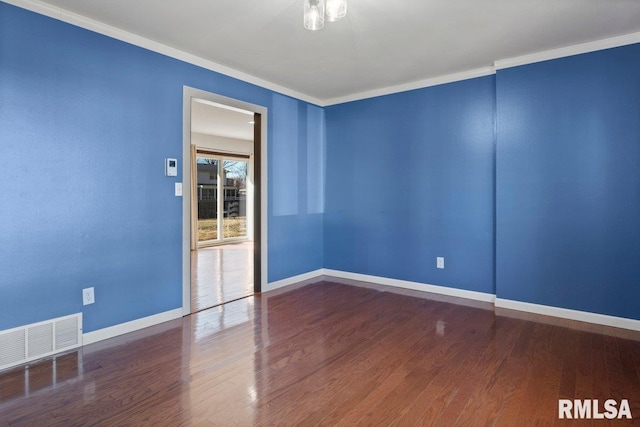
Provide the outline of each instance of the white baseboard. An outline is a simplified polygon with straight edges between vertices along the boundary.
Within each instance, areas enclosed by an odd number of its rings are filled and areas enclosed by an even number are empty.
[[[368,275],[328,269],[324,269],[324,275],[340,278],[354,280],[407,289],[433,293],[450,296],[480,301],[493,303],[495,299],[495,295],[493,294],[435,285],[425,284],[421,283]]]
[[[365,282],[394,287],[439,294],[479,301],[493,303],[495,307],[520,311],[596,324],[636,331],[640,331],[640,320],[619,317],[556,307],[497,298],[492,294],[434,285],[375,276],[329,269],[319,269],[317,270],[269,283],[268,288],[262,292],[267,292],[319,278],[325,276]],[[83,346],[182,317],[182,308],[172,310],[88,333],[82,334]]]
[[[323,274],[323,269],[320,269],[309,272],[277,281],[268,283],[267,285],[267,289],[262,289],[262,292],[267,292],[271,291],[292,285],[297,284],[304,281],[321,277]]]
[[[383,285],[433,293],[492,303],[497,308],[503,308],[584,322],[631,330],[640,331],[640,320],[619,317],[595,313],[542,305],[497,298],[492,294],[447,287],[400,280],[362,274],[328,269],[323,269],[323,274],[327,276],[360,281]]]
[[[173,310],[146,317],[120,324],[83,334],[83,345],[87,345],[131,332],[182,317],[182,309],[178,308]]]
[[[636,331],[640,331],[640,320],[637,320],[589,312],[575,310],[556,307],[523,302],[505,299],[495,298],[495,307],[521,311],[567,319],[596,324],[613,327],[627,329]]]

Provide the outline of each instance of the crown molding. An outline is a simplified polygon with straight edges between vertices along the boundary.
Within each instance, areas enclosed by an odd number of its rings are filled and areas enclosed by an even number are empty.
[[[194,65],[249,83],[304,101],[321,106],[324,102],[319,99],[229,67],[146,38],[100,22],[82,15],[59,8],[37,0],[1,0],[2,2],[46,16],[76,26],[140,47]]]
[[[323,106],[328,106],[355,101],[381,96],[403,92],[465,80],[495,74],[495,69],[492,67],[486,67],[457,73],[455,73],[436,77],[378,89],[371,90],[334,98],[324,100]]]
[[[623,35],[589,42],[525,55],[496,61],[493,67],[497,70],[535,63],[587,53],[638,43],[640,43],[640,32]]]
[[[194,65],[307,102],[323,107],[434,86],[495,74],[497,70],[540,62],[622,46],[640,43],[640,32],[633,33],[594,41],[495,61],[491,66],[416,81],[327,99],[322,99],[311,96],[198,56],[100,22],[84,16],[48,4],[38,0],[0,0],[0,1],[125,42]]]

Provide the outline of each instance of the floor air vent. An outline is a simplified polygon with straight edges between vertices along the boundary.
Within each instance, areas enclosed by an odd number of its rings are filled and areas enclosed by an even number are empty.
[[[0,332],[0,370],[81,346],[82,342],[82,313],[72,315],[24,326]]]

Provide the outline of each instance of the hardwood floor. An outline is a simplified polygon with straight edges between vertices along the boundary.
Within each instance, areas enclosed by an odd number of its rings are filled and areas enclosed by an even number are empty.
[[[253,242],[241,242],[201,248],[191,252],[191,311],[195,312],[210,308],[214,306],[248,296],[253,295]]]
[[[558,420],[558,398],[629,399],[636,424],[640,418],[640,333],[503,310],[493,312],[492,305],[410,291],[391,292],[380,286],[355,286],[325,281],[258,295],[126,335],[86,346],[81,350],[0,374],[0,425],[73,426],[100,425],[186,425],[207,426],[294,425],[471,426],[578,425],[619,425],[619,420]]]

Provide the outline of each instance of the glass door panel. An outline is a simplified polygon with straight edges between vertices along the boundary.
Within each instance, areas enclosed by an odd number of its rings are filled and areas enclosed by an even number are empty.
[[[218,176],[219,160],[213,158],[197,156],[197,187],[198,209],[198,242],[207,242],[214,241],[219,239],[218,209]]]
[[[247,238],[247,184],[248,162],[241,160],[233,160],[227,159],[223,161],[224,167],[223,224],[223,238]]]

